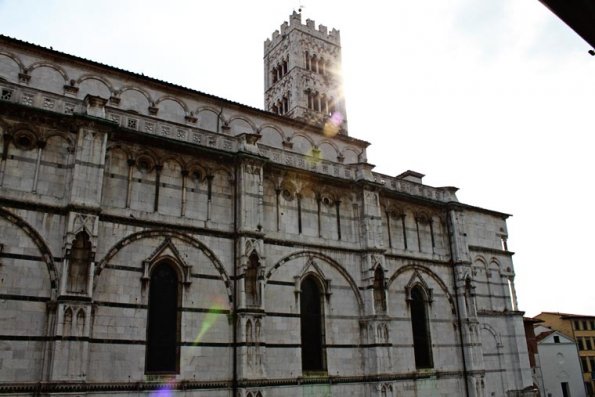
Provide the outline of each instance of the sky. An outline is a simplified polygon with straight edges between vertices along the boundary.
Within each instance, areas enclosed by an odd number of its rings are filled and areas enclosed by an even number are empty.
[[[383,1],[349,2],[342,0],[240,0],[192,1],[114,0],[94,1],[72,0],[0,0],[0,32],[9,36],[198,90],[254,107],[263,108],[263,42],[298,8],[302,7],[302,17],[341,31],[344,88],[350,136],[369,141],[368,161],[376,166],[375,171],[395,176],[409,169],[425,174],[424,183],[433,186],[457,186],[461,202],[514,215],[508,219],[509,249],[514,251],[515,281],[520,310],[531,317],[545,310],[595,315],[595,267],[590,253],[594,247],[595,213],[593,209],[595,159],[591,137],[595,123],[595,58],[586,53],[591,47],[537,0],[478,0]]]

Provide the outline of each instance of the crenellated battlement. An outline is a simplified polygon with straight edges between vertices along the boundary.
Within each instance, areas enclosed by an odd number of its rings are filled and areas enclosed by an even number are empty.
[[[265,53],[273,48],[288,34],[294,29],[297,29],[323,40],[329,41],[337,45],[340,45],[340,31],[333,28],[329,33],[327,26],[319,25],[317,29],[314,21],[308,18],[305,24],[302,24],[300,13],[294,11],[290,17],[288,22],[286,21],[281,25],[280,30],[275,30],[271,38],[266,40],[264,44]]]

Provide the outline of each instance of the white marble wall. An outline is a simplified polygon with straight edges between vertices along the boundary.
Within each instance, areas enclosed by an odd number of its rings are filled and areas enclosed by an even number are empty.
[[[481,395],[502,392],[516,393],[531,384],[520,312],[514,302],[514,272],[510,254],[502,244],[507,235],[504,215],[457,204],[453,189],[432,187],[372,173],[370,165],[354,163],[364,157],[367,143],[343,136],[333,139],[322,160],[311,153],[326,141],[315,129],[213,97],[73,58],[0,37],[0,87],[3,91],[0,123],[2,158],[0,164],[0,392],[28,394],[32,383],[47,382],[49,395],[84,390],[97,394],[147,395],[162,382],[196,396],[229,395],[233,373],[234,299],[237,311],[237,377],[242,395],[438,396]],[[175,263],[179,276],[179,373],[168,376],[145,374],[148,292],[150,267],[164,258]],[[313,273],[323,286],[326,371],[318,381],[301,373],[299,279]],[[428,325],[432,343],[433,369],[416,370],[408,292],[416,284],[428,291]],[[72,294],[65,288],[72,242],[78,233],[87,233],[91,246],[86,292]],[[259,302],[249,306],[244,295],[244,271],[251,252],[257,254]],[[373,277],[378,266],[385,274],[386,311],[374,306]],[[474,289],[465,306],[463,282],[469,276]],[[64,381],[71,382],[68,390],[57,387]]]

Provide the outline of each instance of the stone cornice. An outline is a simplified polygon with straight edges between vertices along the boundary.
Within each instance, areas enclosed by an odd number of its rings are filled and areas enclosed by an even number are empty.
[[[100,392],[104,393],[113,392],[124,392],[128,391],[136,393],[144,391],[169,390],[201,390],[232,389],[232,379],[208,381],[182,380],[176,381],[177,375],[145,375],[146,380],[140,381],[100,383],[84,382],[68,382],[4,383],[0,383],[0,394],[29,393],[33,394],[46,393],[81,393]],[[294,386],[318,384],[361,384],[382,382],[401,381],[434,378],[459,378],[463,376],[463,371],[420,370],[416,371],[396,374],[376,374],[360,376],[332,376],[321,373],[292,378],[243,379],[238,382],[238,387],[255,387]]]
[[[496,249],[488,247],[477,246],[473,245],[469,245],[469,250],[474,251],[488,253],[505,256],[512,257],[515,253],[511,251],[507,251],[499,249]]]

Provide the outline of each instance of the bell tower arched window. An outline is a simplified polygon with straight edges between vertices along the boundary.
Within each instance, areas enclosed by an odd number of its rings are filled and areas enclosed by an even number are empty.
[[[302,371],[325,371],[324,338],[323,303],[322,298],[321,289],[315,277],[311,276],[307,276],[301,283],[300,305],[301,337]]]
[[[428,321],[426,301],[425,297],[426,295],[422,288],[418,285],[417,285],[411,289],[411,317],[413,337],[415,362],[417,369],[428,368],[432,368],[433,364],[431,346],[431,340]]]
[[[153,269],[150,276],[149,297],[146,354],[146,373],[177,373],[179,352],[178,345],[178,331],[179,327],[178,308],[178,276],[176,271],[170,263],[164,261],[157,264]]]

